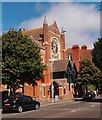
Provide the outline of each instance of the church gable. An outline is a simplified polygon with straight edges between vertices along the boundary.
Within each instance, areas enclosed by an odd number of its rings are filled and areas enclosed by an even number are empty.
[[[46,51],[49,51],[48,55],[45,56],[49,56],[50,52],[50,50],[46,43],[48,43],[50,45],[51,42],[52,59],[55,61],[56,60],[65,59],[65,52],[63,51],[65,48],[65,42],[64,33],[63,35],[61,31],[61,34],[58,28],[57,23],[54,21],[52,25],[50,25],[48,24],[46,16],[44,18],[43,27],[32,29],[30,30],[26,30],[22,31],[23,35],[27,35],[28,36],[37,43],[38,46],[42,48],[42,47],[46,48]],[[46,57],[45,59],[50,59]]]
[[[50,27],[49,32],[51,32],[52,33],[60,36],[60,32],[58,28],[57,24],[54,20],[54,22]]]

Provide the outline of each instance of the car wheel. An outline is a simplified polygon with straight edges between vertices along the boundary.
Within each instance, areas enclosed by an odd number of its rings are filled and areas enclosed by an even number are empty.
[[[23,107],[22,106],[18,106],[18,111],[20,114],[23,110]]]
[[[40,109],[40,105],[38,104],[36,104],[35,107],[36,110],[39,110]]]

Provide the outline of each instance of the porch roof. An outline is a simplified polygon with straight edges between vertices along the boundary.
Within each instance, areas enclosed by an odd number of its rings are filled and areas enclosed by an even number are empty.
[[[60,87],[63,87],[64,85],[64,84],[60,82],[62,81],[57,80],[52,81],[58,84],[57,85]]]

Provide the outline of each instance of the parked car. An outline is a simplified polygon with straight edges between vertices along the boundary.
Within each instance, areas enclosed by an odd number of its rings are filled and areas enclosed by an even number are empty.
[[[30,110],[33,109],[37,110],[40,109],[40,102],[32,99],[32,97],[23,95],[15,95],[13,96],[14,95],[11,96],[3,102],[2,107],[3,111],[6,112],[12,110],[17,110],[18,112],[22,112],[26,110]]]
[[[83,97],[83,99],[86,99],[84,100],[89,99],[95,99],[95,95],[96,96],[94,92],[92,91],[88,91]]]
[[[82,98],[84,96],[84,92],[75,92],[77,93],[73,96],[76,98]]]
[[[2,91],[1,90],[0,95],[2,102],[8,98],[8,91]]]

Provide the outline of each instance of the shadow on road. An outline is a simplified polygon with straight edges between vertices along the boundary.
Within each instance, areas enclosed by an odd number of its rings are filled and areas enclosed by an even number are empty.
[[[102,99],[88,99],[83,101],[87,102],[98,102],[102,103]]]
[[[8,114],[17,113],[17,111],[2,111],[3,114]]]
[[[79,101],[92,102],[97,102],[102,103],[102,98],[91,99],[87,99],[79,98],[81,99],[76,98],[76,99],[73,100],[75,101]]]
[[[15,110],[10,110],[12,111],[2,111],[3,114],[8,114],[19,113],[19,112]],[[29,111],[35,111],[33,110],[27,110],[23,111],[23,113]]]

